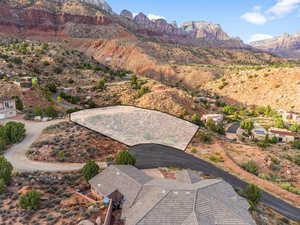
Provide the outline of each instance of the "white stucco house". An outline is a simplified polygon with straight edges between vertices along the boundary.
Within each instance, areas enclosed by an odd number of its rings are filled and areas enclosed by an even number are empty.
[[[8,98],[2,97],[0,97],[0,119],[4,119],[14,117],[16,116],[16,108],[15,99]]]
[[[224,115],[220,114],[206,114],[202,116],[201,119],[201,120],[206,122],[210,119],[211,119],[216,123],[222,123],[224,119]]]

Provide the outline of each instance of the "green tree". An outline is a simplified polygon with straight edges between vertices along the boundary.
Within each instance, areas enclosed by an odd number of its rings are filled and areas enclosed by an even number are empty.
[[[276,119],[274,125],[276,128],[281,128],[282,129],[286,128],[284,121],[281,119]]]
[[[57,86],[53,81],[52,83],[48,83],[46,86],[46,87],[50,92],[55,93],[57,92]]]
[[[56,118],[58,115],[57,111],[55,110],[53,106],[49,106],[45,108],[44,111],[45,116],[53,118]]]
[[[9,122],[5,124],[4,128],[6,137],[9,142],[10,143],[14,144],[19,142],[24,139],[24,138],[26,135],[25,125],[23,123],[17,122]]]
[[[41,193],[33,189],[34,190],[32,190],[25,194],[20,196],[19,200],[19,204],[21,207],[21,208],[29,210],[37,210],[39,207],[39,205],[41,197]]]
[[[251,206],[252,211],[253,210],[255,210],[256,206],[259,202],[261,199],[261,191],[257,186],[253,184],[249,184],[244,190],[243,192],[243,196],[248,199],[249,202]]]
[[[191,121],[195,124],[199,126],[203,126],[204,125],[203,122],[202,122],[200,117],[199,114],[195,114],[191,117]]]
[[[93,161],[88,161],[84,166],[82,169],[82,173],[85,179],[88,181],[98,174],[100,169],[98,165]]]
[[[136,161],[135,157],[129,152],[124,150],[125,151],[121,151],[117,154],[115,162],[117,163],[115,164],[122,165],[135,165]]]
[[[234,107],[230,106],[224,106],[223,108],[223,112],[228,115],[231,115],[237,111],[238,110]]]
[[[252,120],[250,119],[245,119],[247,120],[243,120],[241,123],[241,128],[247,131],[248,133],[248,135],[250,135],[252,130],[254,129],[254,124]]]
[[[10,162],[7,161],[4,156],[0,156],[0,179],[3,179],[5,183],[8,183],[10,181],[13,169],[13,167]]]
[[[20,111],[22,111],[24,108],[24,106],[22,101],[19,96],[14,96],[11,98],[15,99],[16,105],[16,109]]]
[[[37,116],[42,116],[43,115],[43,111],[42,108],[37,106],[37,107],[34,108],[34,115]]]

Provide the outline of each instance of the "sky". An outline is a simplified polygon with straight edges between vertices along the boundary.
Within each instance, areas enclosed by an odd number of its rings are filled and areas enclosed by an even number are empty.
[[[186,21],[206,21],[222,25],[223,30],[233,37],[240,37],[247,43],[258,40],[269,38],[287,33],[292,34],[300,30],[300,0],[184,0],[186,1],[173,0],[107,0],[108,4],[113,8],[114,12],[118,13],[124,9],[126,9],[134,13],[144,12],[151,19],[163,17],[169,22],[176,21],[179,25]]]

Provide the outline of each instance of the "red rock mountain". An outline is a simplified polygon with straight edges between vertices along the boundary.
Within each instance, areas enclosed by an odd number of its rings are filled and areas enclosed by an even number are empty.
[[[252,46],[258,49],[269,52],[273,53],[282,57],[291,58],[300,58],[300,31],[299,31],[292,35],[286,34],[284,34],[281,36],[270,39],[255,42],[251,43]]]
[[[102,0],[26,0],[0,0],[0,35],[10,36],[41,41],[56,41],[82,51],[98,60],[115,68],[127,69],[138,74],[143,74],[165,80],[170,83],[184,83],[197,87],[207,80],[214,79],[220,75],[212,69],[196,65],[235,63],[240,64],[264,64],[280,62],[281,60],[268,54],[253,52],[253,48],[244,44],[241,40],[229,37],[220,26],[203,22],[193,22],[187,23],[182,27],[178,27],[175,22],[169,23],[163,19],[152,21],[143,12],[134,17],[130,11],[124,11],[119,15],[113,13],[108,5]]]

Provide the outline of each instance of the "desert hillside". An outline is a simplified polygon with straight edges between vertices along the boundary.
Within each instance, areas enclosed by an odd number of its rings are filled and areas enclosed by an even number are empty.
[[[223,77],[217,80],[209,82],[204,86],[206,90],[216,93],[225,97],[229,101],[236,103],[243,103],[249,105],[269,105],[278,109],[283,109],[296,111],[300,111],[300,94],[299,90],[300,86],[300,68],[297,67],[293,68],[283,68],[261,67],[263,68],[243,69],[241,68],[231,69],[225,72]]]

